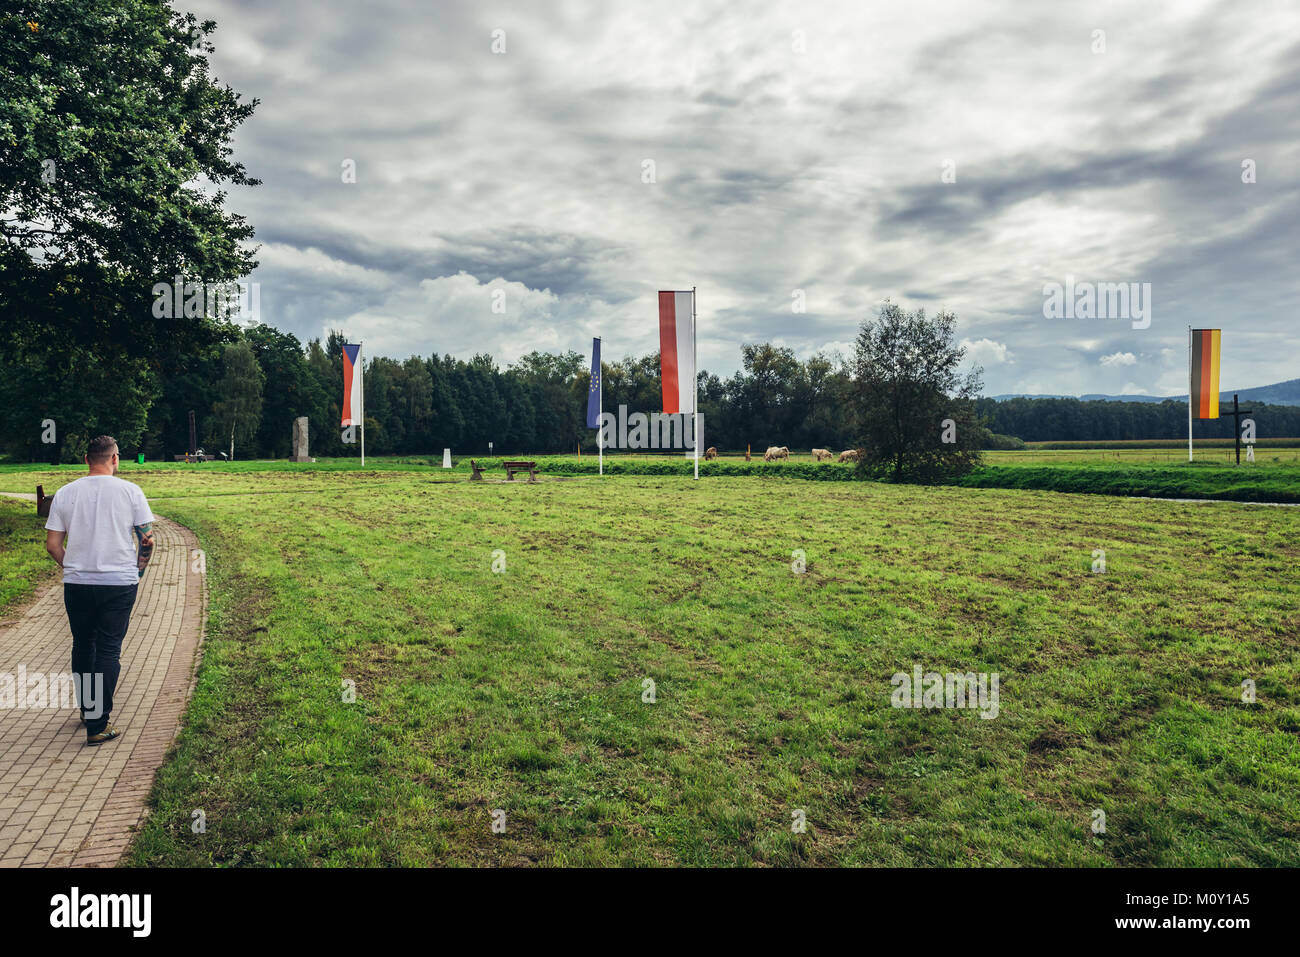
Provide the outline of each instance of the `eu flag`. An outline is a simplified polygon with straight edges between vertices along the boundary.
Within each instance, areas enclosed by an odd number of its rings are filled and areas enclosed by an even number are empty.
[[[593,338],[593,352],[591,368],[587,410],[587,428],[599,428],[599,417],[601,404],[600,383],[600,370],[601,366],[600,351],[600,338]]]

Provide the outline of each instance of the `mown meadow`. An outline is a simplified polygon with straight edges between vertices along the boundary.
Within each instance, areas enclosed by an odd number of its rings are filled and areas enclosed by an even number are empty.
[[[205,550],[212,598],[204,661],[183,732],[154,789],[154,810],[129,854],[134,865],[1175,865],[1198,866],[1300,865],[1300,512],[1234,503],[1178,503],[1024,490],[913,487],[746,476],[546,475],[541,483],[469,482],[467,473],[381,460],[374,468],[235,465],[124,467],[158,512],[194,528]],[[892,675],[923,670],[999,675],[999,713],[891,708]],[[56,487],[77,472],[4,468],[0,488]],[[7,537],[5,563],[43,560],[38,537]],[[206,832],[192,832],[193,810],[204,811]]]
[[[32,595],[38,584],[49,578],[56,568],[44,549],[45,534],[42,520],[36,519],[34,503],[0,496],[0,618]]]

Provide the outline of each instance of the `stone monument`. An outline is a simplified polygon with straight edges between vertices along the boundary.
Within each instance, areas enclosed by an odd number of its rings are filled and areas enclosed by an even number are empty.
[[[312,462],[308,452],[308,417],[299,417],[294,419],[291,462]]]

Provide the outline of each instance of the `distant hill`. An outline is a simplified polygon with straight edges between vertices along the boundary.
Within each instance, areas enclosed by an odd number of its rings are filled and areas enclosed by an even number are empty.
[[[1164,397],[1141,394],[1112,395],[1106,394],[1086,394],[1079,397],[1084,401],[1112,401],[1145,402],[1159,403],[1164,401],[1168,398],[1180,399],[1185,402],[1187,398],[1185,394],[1177,397]]]
[[[1269,404],[1300,406],[1300,378],[1269,385],[1236,391],[1241,402],[1251,400]],[[1055,394],[1003,394],[990,397],[995,400],[1000,401],[1016,398],[1079,398],[1085,401],[1113,401],[1159,403],[1167,399],[1186,400],[1185,394],[1170,396],[1091,394],[1085,394],[1081,396],[1070,396]],[[1233,392],[1221,392],[1220,401],[1231,404]]]
[[[1240,400],[1249,399],[1260,402],[1279,405],[1300,405],[1300,378],[1244,391],[1239,393]],[[1232,393],[1221,394],[1221,402],[1224,397],[1231,402]]]

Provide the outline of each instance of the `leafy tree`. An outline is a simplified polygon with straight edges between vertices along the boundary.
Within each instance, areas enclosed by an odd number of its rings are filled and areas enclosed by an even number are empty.
[[[586,436],[585,421],[586,396],[589,383],[589,361],[576,351],[561,354],[532,352],[522,357],[512,368],[530,394],[535,412],[536,431],[535,438],[540,449],[558,451],[574,449],[579,441]],[[489,436],[481,435],[484,443]]]
[[[292,453],[292,429],[294,420],[301,415],[309,418],[309,446],[313,446],[328,424],[320,416],[319,409],[324,402],[324,396],[312,372],[301,344],[294,335],[281,332],[264,323],[245,330],[244,337],[252,348],[265,377],[261,421],[255,440],[255,454],[269,457],[286,458]]]
[[[418,357],[411,356],[401,365],[402,376],[400,384],[400,393],[395,404],[399,409],[405,423],[406,439],[400,450],[408,454],[432,450],[430,434],[433,418],[433,381],[426,363]]]
[[[160,357],[162,384],[158,398],[150,407],[144,449],[148,457],[165,459],[168,455],[189,451],[189,411],[195,411],[197,432],[202,435],[206,430],[207,413],[212,404],[215,386],[220,380],[222,369],[222,346],[210,344],[187,355],[178,350]]]
[[[465,427],[464,414],[461,409],[461,398],[456,389],[457,384],[454,380],[456,361],[449,354],[441,358],[432,355],[425,361],[432,384],[429,452],[437,452],[444,448],[458,448],[460,437]]]
[[[391,454],[403,437],[404,428],[399,409],[394,409],[390,398],[393,391],[395,373],[400,373],[400,366],[388,357],[377,357],[367,361],[362,357],[365,364],[363,383],[365,394],[364,412],[366,421],[366,438],[367,452],[378,455]]]
[[[530,393],[515,373],[508,370],[502,377],[501,393],[508,413],[508,422],[505,434],[500,441],[492,440],[497,454],[522,454],[539,447],[536,441],[536,413]]]
[[[864,320],[857,338],[854,365],[856,409],[863,456],[859,466],[864,472],[898,481],[930,482],[947,479],[967,472],[979,463],[982,433],[973,403],[981,386],[981,370],[976,368],[963,377],[958,372],[966,351],[954,343],[956,315],[943,311],[928,319],[923,309],[910,313],[886,299],[876,320]]]
[[[161,386],[177,369],[166,366],[166,357],[178,349],[190,355],[229,336],[229,326],[206,315],[157,315],[154,286],[177,276],[219,284],[245,275],[256,265],[247,246],[253,228],[225,208],[225,184],[256,185],[232,158],[231,136],[256,106],[210,78],[208,62],[214,25],[154,0],[13,0],[0,13],[0,273],[0,354],[24,356],[16,383],[72,426],[59,435],[110,430],[126,450],[146,433],[146,415]],[[26,423],[3,422],[5,445],[21,448],[32,428]]]
[[[145,360],[126,357],[117,351],[103,356],[81,348],[57,352],[36,350],[0,354],[0,433],[6,437],[8,450],[30,460],[71,463],[81,461],[88,439],[105,432],[117,437],[124,456],[139,448],[146,429],[148,409],[158,386]],[[52,430],[53,443],[42,441]],[[47,430],[46,423],[53,422],[53,429]]]
[[[242,340],[226,346],[223,353],[224,374],[218,389],[219,398],[213,404],[210,422],[211,436],[217,441],[229,440],[229,457],[233,461],[236,439],[242,444],[252,439],[256,434],[260,423],[265,376],[249,343]]]
[[[341,440],[341,411],[342,371],[341,348],[336,357],[330,357],[320,339],[312,339],[307,346],[307,365],[316,386],[316,400],[309,415],[321,424],[319,429],[313,430],[311,444],[322,456],[339,456],[355,446],[344,446]]]
[[[32,348],[88,349],[103,354],[118,348],[129,358],[147,358],[167,342],[193,346],[217,340],[222,330],[210,317],[155,315],[153,285],[178,276],[214,283],[237,279],[256,265],[245,245],[253,231],[243,218],[226,210],[223,184],[256,185],[231,157],[231,136],[256,106],[210,78],[207,58],[215,25],[151,0],[81,0],[77,3],[16,0],[0,18],[0,72],[5,78],[0,105],[0,304],[7,338]]]

